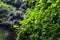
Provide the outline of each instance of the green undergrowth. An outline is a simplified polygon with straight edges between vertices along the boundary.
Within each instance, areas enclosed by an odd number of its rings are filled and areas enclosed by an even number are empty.
[[[35,5],[34,8],[28,8],[27,11],[24,16],[24,20],[19,22],[21,23],[19,24],[23,24],[20,26],[19,34],[18,32],[17,37],[18,35],[17,40],[59,40],[60,38],[60,0],[37,0]]]

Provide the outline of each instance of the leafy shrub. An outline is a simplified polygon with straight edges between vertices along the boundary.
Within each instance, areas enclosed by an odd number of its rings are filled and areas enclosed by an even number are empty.
[[[20,21],[20,24],[22,24],[22,26],[20,26],[19,34],[16,35],[18,35],[17,40],[59,40],[60,36],[60,0],[37,0],[35,5],[33,9],[32,8],[28,8],[23,21]]]

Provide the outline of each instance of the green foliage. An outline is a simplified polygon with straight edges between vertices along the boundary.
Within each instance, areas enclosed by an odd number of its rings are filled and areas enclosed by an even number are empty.
[[[12,5],[9,5],[5,3],[1,2],[0,3],[0,7],[6,8],[7,9],[11,11],[15,10]]]
[[[34,8],[32,9],[33,8],[28,8],[23,21],[19,21],[21,22],[19,23],[23,25],[20,27],[19,33],[17,39],[18,40],[59,40],[60,36],[60,0],[38,0],[36,3]]]

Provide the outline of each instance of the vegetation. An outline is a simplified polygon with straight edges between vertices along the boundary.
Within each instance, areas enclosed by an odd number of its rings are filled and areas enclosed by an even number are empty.
[[[26,1],[23,1],[23,2],[21,1],[19,3],[17,3],[17,1],[15,0],[12,2],[12,1],[6,1],[6,2],[3,1],[2,2],[0,2],[0,7],[2,7],[5,8],[9,10],[13,13],[13,16],[19,16],[20,15],[20,19],[18,17],[15,18],[18,19],[17,22],[14,22],[14,21],[16,21],[14,18],[14,17],[12,17],[13,21],[14,24],[13,25],[14,27],[12,27],[16,29],[16,33],[17,33],[16,40],[60,40],[60,0],[26,0]],[[11,16],[9,16],[9,19]],[[17,13],[15,14],[15,13]],[[23,14],[21,15],[21,14]],[[21,2],[22,2],[22,3]],[[17,5],[18,4],[18,5]],[[1,8],[0,8],[1,9]],[[5,13],[5,12],[4,12]],[[24,14],[25,13],[25,14]],[[24,17],[24,18],[23,18]],[[22,20],[21,20],[22,19]],[[8,22],[9,22],[9,21]],[[12,24],[12,23],[11,24]]]
[[[19,22],[21,23],[19,24],[22,24],[22,26],[20,26],[20,28],[17,40],[60,40],[60,34],[59,36],[60,32],[60,28],[59,30],[60,26],[60,16],[59,18],[60,14],[60,2],[59,4],[60,0],[37,0],[35,6],[32,8],[28,8],[26,14],[25,12],[24,20]]]

